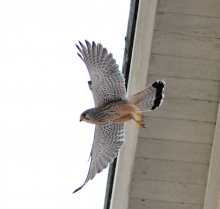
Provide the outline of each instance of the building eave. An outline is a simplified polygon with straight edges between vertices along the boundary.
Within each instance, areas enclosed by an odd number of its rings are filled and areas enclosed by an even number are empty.
[[[220,105],[219,105],[217,117],[215,132],[212,151],[211,156],[209,170],[209,174],[208,174],[206,191],[204,203],[204,209],[211,209],[209,208],[216,209],[220,209]]]
[[[125,82],[126,88],[127,90],[128,80],[129,78],[131,61],[133,48],[134,39],[136,26],[138,11],[139,0],[131,0],[130,7],[129,18],[128,22],[127,33],[125,39],[125,46],[123,63],[122,72],[125,78]],[[116,165],[117,163],[117,158],[115,158],[115,159],[111,165],[109,167],[108,177],[106,189],[105,201],[104,205],[104,209],[108,209],[110,208],[112,193],[114,181]]]
[[[147,1],[140,1],[137,19],[133,49],[128,86],[128,95],[131,95],[141,90],[146,87],[149,61],[150,57],[155,17],[157,4],[157,0],[151,0]],[[116,171],[113,189],[111,204],[110,208],[113,209],[114,208],[127,209],[129,204],[130,187],[132,179],[133,170],[137,144],[139,131],[139,126],[133,123],[133,121],[126,122],[125,132],[126,136],[125,140],[126,140],[125,144],[121,150],[117,162]],[[138,21],[143,19],[147,21]],[[145,71],[142,71],[144,66]],[[143,42],[143,36],[145,37]]]

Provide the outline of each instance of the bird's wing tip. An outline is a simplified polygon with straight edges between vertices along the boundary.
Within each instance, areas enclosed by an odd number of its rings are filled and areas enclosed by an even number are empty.
[[[82,189],[85,184],[85,182],[83,185],[72,192],[73,195],[75,193]]]

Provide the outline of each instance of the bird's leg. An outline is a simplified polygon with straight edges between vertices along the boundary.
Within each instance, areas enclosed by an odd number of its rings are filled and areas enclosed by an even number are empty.
[[[132,119],[133,119],[133,114],[130,113],[126,115],[121,117],[122,118],[117,119],[116,122],[119,123],[123,123]]]
[[[138,117],[143,118],[145,117],[141,114],[134,111],[134,112]]]
[[[145,128],[145,125],[142,120],[138,120],[138,121],[133,117],[132,119],[140,126],[143,128]]]

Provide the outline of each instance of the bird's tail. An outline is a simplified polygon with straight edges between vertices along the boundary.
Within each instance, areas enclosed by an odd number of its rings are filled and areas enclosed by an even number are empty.
[[[163,91],[166,85],[164,80],[158,80],[141,91],[129,97],[128,96],[127,103],[130,104],[134,105],[138,107],[139,111],[149,111],[157,109],[162,104],[164,96]]]

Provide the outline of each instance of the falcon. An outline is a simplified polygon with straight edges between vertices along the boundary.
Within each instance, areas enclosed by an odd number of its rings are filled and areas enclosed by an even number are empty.
[[[164,96],[163,92],[165,85],[165,80],[159,80],[155,82],[141,91],[129,97],[126,97],[125,80],[123,74],[119,71],[119,67],[116,63],[116,61],[113,57],[112,53],[108,53],[107,49],[103,47],[100,43],[96,44],[95,42],[90,43],[86,40],[85,45],[79,42],[80,46],[76,45],[80,53],[77,53],[86,65],[90,75],[91,81],[88,82],[89,87],[92,92],[95,103],[95,107],[84,111],[80,116],[80,122],[82,121],[96,125],[95,130],[94,139],[90,155],[91,161],[89,170],[84,184],[73,192],[74,193],[80,190],[88,181],[93,179],[97,173],[99,173],[108,166],[108,164],[112,162],[125,142],[125,121],[134,120],[137,124],[143,128],[145,127],[143,120],[143,115],[139,112],[145,112],[157,109],[163,101]]]

